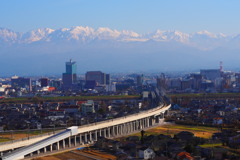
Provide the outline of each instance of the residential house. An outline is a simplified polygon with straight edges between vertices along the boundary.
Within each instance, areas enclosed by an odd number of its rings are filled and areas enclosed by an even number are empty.
[[[139,158],[144,159],[153,159],[155,157],[155,153],[152,149],[148,148],[144,148],[146,147],[142,148],[139,150]]]

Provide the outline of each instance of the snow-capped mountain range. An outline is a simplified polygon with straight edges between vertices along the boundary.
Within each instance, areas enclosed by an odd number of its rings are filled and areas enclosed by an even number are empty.
[[[99,28],[95,29],[90,27],[77,26],[77,27],[54,29],[46,28],[33,30],[25,33],[12,31],[11,29],[0,28],[0,55],[1,59],[0,68],[0,75],[38,74],[54,73],[58,74],[64,72],[64,64],[68,59],[73,59],[78,63],[79,71],[83,73],[90,70],[101,70],[107,72],[117,72],[133,70],[138,71],[154,70],[161,71],[173,71],[206,68],[217,68],[219,61],[224,61],[224,64],[234,67],[239,68],[240,52],[240,35],[231,36],[220,33],[214,34],[207,31],[202,31],[190,34],[177,31],[166,31],[158,30],[154,32],[142,34],[132,31],[123,30],[121,31],[108,28]]]
[[[75,27],[68,28],[54,29],[46,28],[33,30],[25,33],[17,32],[10,30],[11,29],[0,28],[0,44],[29,44],[39,42],[78,42],[84,44],[92,42],[95,40],[106,40],[120,42],[145,42],[149,41],[164,42],[175,42],[200,49],[206,50],[213,49],[227,45],[233,42],[235,46],[239,46],[240,42],[240,35],[230,36],[221,33],[217,34],[214,34],[207,31],[202,31],[190,34],[177,31],[166,31],[158,30],[152,33],[140,34],[133,31],[124,30],[122,31],[115,30],[108,28],[102,28],[94,29],[90,27],[77,26]]]

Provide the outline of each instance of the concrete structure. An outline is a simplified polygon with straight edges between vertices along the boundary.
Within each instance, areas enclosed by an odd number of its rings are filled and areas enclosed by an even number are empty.
[[[213,80],[217,80],[216,79],[221,77],[221,73],[220,69],[208,69],[204,70],[200,70],[200,74],[205,78],[208,80],[215,81]]]
[[[153,159],[155,156],[155,154],[153,150],[149,148],[145,149],[142,149],[144,150],[140,149],[139,154],[139,158],[144,159]]]
[[[143,84],[144,79],[143,74],[142,75],[138,75],[136,79],[137,79],[137,86],[142,86]]]
[[[38,81],[40,81],[41,87],[45,87],[49,86],[49,79],[47,78],[42,78]]]
[[[68,61],[70,62],[66,62],[66,73],[63,73],[62,77],[63,83],[63,88],[64,90],[68,90],[73,89],[75,84],[76,84],[77,80],[77,76],[76,72],[77,68],[76,62],[72,62],[72,60]]]
[[[12,144],[7,144],[0,146],[0,150],[4,156],[0,157],[4,160],[22,159],[22,158],[42,153],[48,152],[52,152],[53,150],[57,150],[64,149],[68,147],[92,143],[102,136],[108,138],[122,136],[153,126],[161,124],[163,121],[164,116],[164,112],[170,108],[170,105],[163,105],[163,104],[159,106],[150,110],[131,115],[127,116],[96,123],[77,127],[76,126],[68,128],[68,129],[52,136],[47,137],[47,138],[36,141],[32,138],[30,145],[28,139],[24,142],[19,142]],[[16,148],[20,148],[15,150],[10,153],[4,154],[4,151],[8,151]],[[29,146],[21,148],[24,144]]]
[[[16,150],[10,153],[3,156],[2,159],[7,160],[12,160],[23,159],[26,155],[30,155],[34,153],[35,151],[37,154],[41,153],[41,150],[43,150],[44,154],[48,150],[52,151],[54,147],[58,149],[59,149],[60,141],[65,145],[65,139],[77,134],[78,132],[78,127],[74,126],[76,127],[71,127],[61,132],[50,137],[37,142],[30,145]],[[71,143],[70,141],[69,143]]]
[[[11,78],[11,83],[13,88],[17,89],[24,88],[30,92],[32,91],[32,82],[30,78],[26,78],[14,76],[14,77]]]
[[[95,113],[94,102],[93,100],[88,100],[87,102],[82,104],[81,106],[82,114],[87,115],[85,114],[91,113]]]
[[[100,71],[90,71],[86,73],[85,78],[86,76],[86,81],[94,81],[98,84],[96,85],[103,85],[110,84],[110,75],[108,74],[106,74]]]

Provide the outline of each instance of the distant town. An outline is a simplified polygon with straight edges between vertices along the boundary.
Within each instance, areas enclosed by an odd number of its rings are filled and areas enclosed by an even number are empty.
[[[81,95],[94,94],[108,95],[115,94],[131,94],[135,88],[145,85],[152,85],[165,90],[168,93],[230,93],[228,92],[236,93],[240,91],[240,72],[226,71],[223,70],[222,64],[221,63],[219,69],[202,69],[196,73],[189,73],[181,76],[173,75],[168,75],[163,73],[155,74],[139,74],[135,73],[129,74],[116,74],[112,75],[99,71],[87,71],[85,75],[77,75],[77,63],[71,60],[65,63],[66,69],[61,78],[51,77],[21,77],[15,76],[7,78],[0,78],[0,94],[1,98],[22,97],[28,97],[41,96],[45,97],[56,96],[61,96],[83,94]]]
[[[236,159],[240,157],[240,153],[238,149],[240,146],[239,139],[240,119],[239,115],[240,107],[239,103],[240,101],[240,72],[224,71],[221,62],[219,69],[202,69],[197,73],[190,73],[180,76],[164,74],[165,73],[153,74],[117,74],[111,75],[102,71],[87,71],[85,75],[77,75],[77,63],[71,60],[65,63],[66,70],[60,78],[52,77],[20,77],[16,76],[0,79],[0,126],[1,142],[6,144],[21,140],[31,139],[31,136],[47,133],[55,134],[62,130],[72,126],[83,126],[93,125],[110,120],[128,116],[142,114],[159,106],[165,106],[171,104],[171,108],[160,116],[166,122],[151,120],[154,122],[146,122],[150,119],[144,119],[145,127],[140,127],[136,130],[124,132],[120,138],[114,136],[114,130],[104,131],[105,136],[100,136],[102,132],[96,130],[95,143],[92,140],[92,133],[82,141],[75,138],[75,144],[79,140],[79,145],[87,144],[91,143],[91,147],[87,147],[80,151],[74,151],[64,154],[67,155],[76,154],[87,157],[98,156],[98,152],[104,150],[100,153],[111,159],[200,159]],[[62,144],[62,150],[66,148],[65,143],[65,139],[61,143],[57,143],[59,148]],[[162,125],[164,127],[160,129],[155,128]],[[71,148],[71,140],[69,140],[69,147]],[[43,153],[47,152],[46,147]],[[5,154],[6,150],[0,153]],[[41,153],[40,149],[37,154]]]

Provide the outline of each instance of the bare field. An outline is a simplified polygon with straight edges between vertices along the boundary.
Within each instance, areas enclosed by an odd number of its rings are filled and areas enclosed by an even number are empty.
[[[145,135],[155,135],[162,134],[169,135],[173,136],[173,135],[178,133],[182,131],[187,131],[191,132],[197,137],[205,138],[209,138],[215,133],[220,131],[218,129],[213,127],[195,126],[180,125],[174,124],[167,124],[169,125],[165,125],[154,128],[147,130],[146,129]],[[133,134],[139,136],[140,136],[140,133],[136,133],[138,134]]]
[[[75,150],[61,153],[49,156],[42,157],[38,158],[34,158],[31,160],[92,160],[96,159],[103,160],[114,160],[118,159],[114,156],[104,152],[87,148],[86,149],[80,150]]]
[[[24,138],[28,137],[28,135],[25,133],[18,133],[16,134],[12,134],[14,135],[8,134],[0,134],[0,137],[3,138],[9,139],[9,142],[11,140],[15,140]],[[29,134],[29,136],[34,136],[36,134]]]

